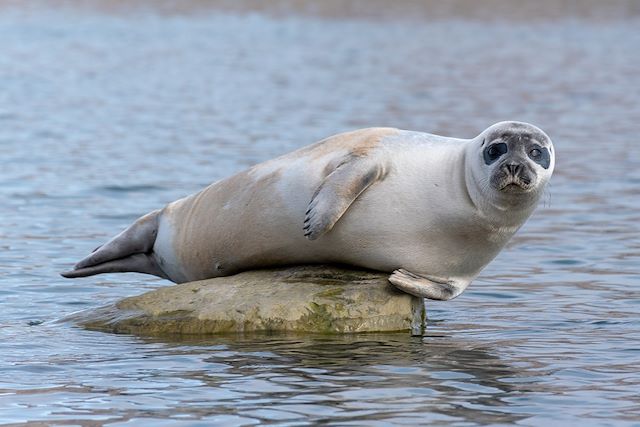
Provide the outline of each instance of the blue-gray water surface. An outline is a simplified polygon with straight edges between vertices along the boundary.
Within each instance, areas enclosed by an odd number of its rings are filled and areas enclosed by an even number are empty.
[[[337,11],[270,12],[195,4],[183,11],[154,8],[153,3],[130,8],[123,2],[3,3],[0,12],[0,423],[8,425],[185,425],[321,424],[344,425],[640,425],[640,18],[630,2],[601,2],[603,17],[572,14],[570,6],[556,16],[475,15],[453,10],[431,19],[425,14],[362,17]],[[425,338],[399,334],[340,336],[251,336],[165,340],[87,331],[54,320],[170,283],[140,274],[105,275],[70,281],[57,275],[139,216],[243,168],[347,129],[383,125],[470,138],[492,123],[507,119],[533,122],[552,135],[558,154],[555,174],[540,209],[461,297],[449,302],[427,302],[429,322]]]

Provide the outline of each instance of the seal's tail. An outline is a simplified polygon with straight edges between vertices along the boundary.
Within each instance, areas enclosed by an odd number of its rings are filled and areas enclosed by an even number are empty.
[[[102,246],[98,247],[89,255],[76,264],[72,270],[60,274],[64,277],[71,278],[84,277],[102,273],[123,272],[136,272],[145,273],[167,278],[157,264],[153,255],[153,248],[158,231],[158,218],[160,211],[154,211],[142,217],[121,233]]]

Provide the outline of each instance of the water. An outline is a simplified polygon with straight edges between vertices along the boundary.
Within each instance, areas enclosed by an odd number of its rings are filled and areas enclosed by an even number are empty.
[[[430,20],[427,12],[404,14],[400,4],[362,18],[351,10],[347,15],[309,3],[292,13],[283,8],[258,12],[225,3],[210,7],[194,1],[177,10],[118,2],[6,4],[0,6],[0,373],[0,423],[15,425],[141,425],[360,424],[640,425],[640,144],[640,38],[639,13],[633,2],[608,2],[571,16],[575,3],[523,17],[515,5],[488,19],[468,2]],[[490,124],[507,118],[537,123],[553,137],[558,154],[556,171],[543,205],[510,244],[459,299],[447,302],[428,302],[429,324],[425,338],[412,338],[404,334],[346,336],[250,336],[170,341],[91,332],[51,321],[71,313],[169,284],[165,281],[136,274],[106,275],[70,282],[57,274],[142,214],[241,169],[339,131],[374,125],[388,125],[470,138]]]

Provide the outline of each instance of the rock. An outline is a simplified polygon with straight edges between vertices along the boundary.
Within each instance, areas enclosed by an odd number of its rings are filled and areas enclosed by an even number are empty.
[[[305,266],[280,269],[250,271],[231,276],[181,284],[162,288],[137,296],[126,298],[114,304],[74,314],[64,320],[75,322],[88,329],[145,335],[188,334],[215,334],[235,332],[272,331],[291,331],[325,333],[379,332],[386,331],[410,331],[417,336],[422,334],[426,318],[424,300],[398,291],[388,282],[386,274],[326,266]]]

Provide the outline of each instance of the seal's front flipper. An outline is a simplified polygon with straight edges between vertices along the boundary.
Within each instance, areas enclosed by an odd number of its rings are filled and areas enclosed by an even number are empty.
[[[468,283],[452,282],[444,282],[436,281],[403,269],[399,269],[394,271],[389,278],[390,282],[399,289],[405,292],[415,296],[437,300],[450,300],[461,294],[468,285]]]
[[[63,277],[71,278],[88,276],[101,273],[114,272],[138,272],[152,274],[162,277],[166,277],[160,270],[151,254],[158,231],[158,217],[161,211],[154,211],[142,217],[124,231],[105,244],[99,247],[75,265],[73,270],[62,273]]]
[[[310,240],[314,240],[331,230],[336,223],[360,194],[375,182],[383,178],[387,172],[383,163],[369,157],[361,157],[350,155],[331,172],[325,178],[314,194],[307,210],[304,222],[304,235]]]

